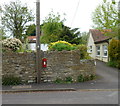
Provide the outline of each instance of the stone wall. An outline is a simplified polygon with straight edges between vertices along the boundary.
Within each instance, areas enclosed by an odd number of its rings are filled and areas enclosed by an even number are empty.
[[[88,60],[80,61],[80,56],[79,51],[60,51],[62,52],[54,51],[49,51],[51,52],[46,52],[44,56],[48,59],[47,66],[47,67],[43,73],[43,80],[45,81],[52,82],[56,80],[57,78],[65,80],[66,77],[72,77],[73,81],[75,82],[77,81],[77,77],[81,74],[85,76],[90,75],[95,75],[95,65],[94,60]]]
[[[35,64],[35,53],[14,53],[11,52],[7,53],[3,53],[2,62],[2,75],[13,75],[17,77],[20,77],[21,78],[23,82],[33,82],[34,80],[34,83],[36,79]]]
[[[44,52],[44,56],[42,54],[42,57],[45,57],[47,58],[47,68],[43,69],[42,74],[42,81],[47,82],[52,82],[56,80],[58,78],[63,79],[63,80],[67,77],[71,76],[74,82],[77,80],[77,76],[81,74],[86,75],[84,76],[88,75],[95,74],[95,67],[94,60],[88,60],[80,61],[80,58],[79,51],[60,51],[62,52],[54,51],[50,51],[48,52]],[[3,69],[2,74],[4,75],[9,74],[13,74],[16,76],[21,77],[23,82],[36,82],[36,80],[37,74],[35,70],[35,53],[4,53],[3,56]]]

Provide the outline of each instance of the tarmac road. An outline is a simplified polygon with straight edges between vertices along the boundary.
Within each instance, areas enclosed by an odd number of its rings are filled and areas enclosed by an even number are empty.
[[[3,94],[2,98],[3,102],[3,104],[118,104],[118,71],[117,69],[106,66],[105,63],[98,61],[97,60],[96,70],[98,77],[99,78],[93,81],[90,81],[82,83],[71,84],[65,85],[67,84],[42,84],[45,86],[42,86],[43,88],[47,87],[51,88],[58,87],[65,88],[69,87],[74,88],[78,91],[70,91],[64,92],[66,91],[58,92],[40,92],[32,93],[34,92],[29,93],[25,93]],[[37,85],[33,85],[33,87],[37,87]],[[40,85],[39,88],[42,87]]]
[[[118,92],[116,91],[84,91],[86,92],[82,91],[71,91],[67,92],[42,92],[38,93],[40,92],[34,93],[24,93],[8,94],[4,94],[3,97],[3,104],[118,104]]]

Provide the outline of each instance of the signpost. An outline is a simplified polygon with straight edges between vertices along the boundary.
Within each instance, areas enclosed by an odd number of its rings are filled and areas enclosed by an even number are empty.
[[[40,83],[41,81],[41,73],[42,69],[41,71],[42,67],[41,69],[42,64],[41,60],[41,56],[40,49],[41,51],[40,37],[40,0],[36,0],[36,64],[37,78],[37,83]]]

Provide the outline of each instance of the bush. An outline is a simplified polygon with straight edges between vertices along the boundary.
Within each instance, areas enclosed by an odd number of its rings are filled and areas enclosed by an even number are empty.
[[[108,52],[109,50],[108,54],[110,58],[110,61],[108,63],[109,66],[120,68],[120,40],[112,39],[110,42],[109,46],[108,47]]]
[[[4,75],[2,78],[2,85],[17,85],[21,84],[21,78],[13,76],[14,75]]]
[[[83,59],[91,59],[91,57],[90,57],[88,52],[87,54],[87,46],[82,44],[81,44],[77,46],[77,48],[80,52],[80,58]]]
[[[65,50],[70,51],[71,50],[75,50],[77,48],[75,46],[65,41],[56,41],[58,42],[51,43],[49,44],[48,49],[54,51],[55,50],[60,51]]]
[[[109,66],[113,67],[117,67],[118,65],[119,64],[115,61],[110,61],[106,64]]]
[[[84,82],[84,76],[82,74],[78,76],[78,82]]]
[[[118,48],[119,50],[118,45],[118,40],[112,39],[110,42],[109,46],[108,47],[109,52],[108,53],[111,61],[116,60],[118,57]]]
[[[83,76],[81,73],[78,77],[78,82],[82,82],[92,80],[96,78],[96,76],[92,74],[91,75]]]
[[[59,78],[58,78],[53,82],[58,83],[63,83],[63,80]]]
[[[73,81],[72,82],[72,77],[68,76],[70,77],[66,77],[65,82],[68,83],[72,83]]]
[[[92,74],[90,76],[90,80],[92,80],[96,78],[96,75]]]
[[[20,49],[21,45],[22,47],[22,43],[19,39],[13,38],[8,38],[4,40],[3,39],[2,44],[5,49],[9,49],[10,50],[15,51],[19,49]]]

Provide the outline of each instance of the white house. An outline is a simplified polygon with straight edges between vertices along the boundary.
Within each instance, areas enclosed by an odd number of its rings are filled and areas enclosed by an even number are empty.
[[[28,42],[29,40],[28,48],[31,50],[36,50],[36,36],[28,36]],[[41,44],[41,50],[43,51],[47,51],[48,49],[48,45],[46,44]]]
[[[109,40],[112,38],[109,37],[104,35],[104,32],[99,31],[101,30],[94,29],[90,29],[89,31],[89,35],[87,45],[88,49],[88,53],[90,53],[90,56],[95,59],[102,60],[100,61],[108,62],[108,50]],[[104,30],[107,31],[111,31],[109,30]]]

